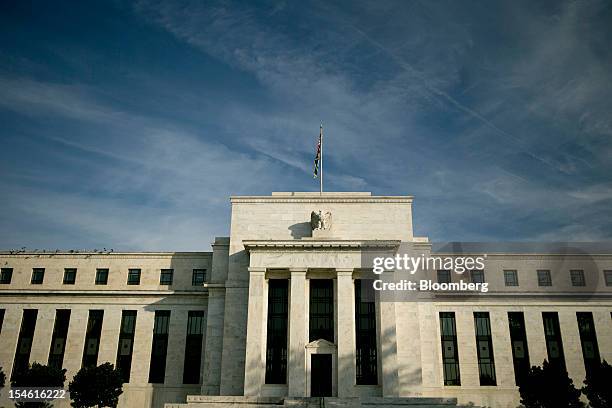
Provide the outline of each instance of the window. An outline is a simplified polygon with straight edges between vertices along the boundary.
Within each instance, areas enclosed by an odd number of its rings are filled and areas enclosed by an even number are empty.
[[[168,338],[170,315],[170,311],[166,310],[155,311],[155,316],[153,336],[150,365],[149,378],[149,383],[164,383],[168,342]]]
[[[12,279],[13,269],[11,268],[1,268],[0,273],[0,284],[10,284]]]
[[[505,286],[519,286],[518,279],[518,274],[516,270],[504,270],[504,276]]]
[[[517,386],[521,384],[522,380],[526,375],[530,369],[529,356],[526,333],[524,318],[524,314],[521,312],[508,312],[509,327],[514,369],[515,383]]]
[[[474,320],[476,340],[478,362],[480,382],[480,386],[492,386],[496,385],[496,379],[493,348],[490,323],[489,312],[474,312]]]
[[[0,334],[2,331],[3,324],[5,313],[5,309],[0,309]]]
[[[267,330],[266,357],[266,367],[265,380],[266,384],[286,384],[287,380],[287,339],[288,305],[288,285],[289,281],[286,279],[270,279],[268,287],[268,307]]]
[[[451,281],[451,271],[449,270],[438,270],[437,273],[437,277],[438,283],[450,283]]]
[[[572,284],[572,286],[585,286],[585,280],[584,271],[582,270],[571,270],[570,273],[571,280]]]
[[[310,279],[310,286],[309,335],[309,341],[314,341],[320,339],[324,339],[334,343],[334,316],[333,281],[330,279]]]
[[[361,385],[374,385],[378,384],[377,375],[377,355],[376,332],[376,318],[373,286],[371,280],[365,280],[357,279],[355,282],[355,308],[356,330],[356,384]]]
[[[584,363],[587,374],[597,368],[600,363],[600,357],[596,333],[592,313],[588,312],[576,312],[582,351]]]
[[[442,359],[444,375],[444,385],[446,386],[461,385],[460,376],[459,358],[458,354],[455,315],[454,312],[439,312],[440,322],[441,342],[442,350]]]
[[[162,269],[160,275],[160,285],[172,285],[173,279],[173,269]]]
[[[552,286],[552,283],[551,274],[550,270],[538,270],[537,273],[538,281],[538,285],[541,286]]]
[[[82,363],[82,367],[95,367],[97,363],[103,318],[103,310],[90,310],[89,315],[86,332]]]
[[[133,346],[136,322],[137,315],[137,311],[133,310],[123,310],[120,329],[116,365],[117,369],[121,372],[122,379],[124,383],[129,383],[131,369],[133,350]]]
[[[65,267],[64,272],[63,284],[75,284],[76,279],[76,275],[77,269],[75,268],[66,268]]]
[[[43,268],[33,268],[31,280],[31,284],[42,284],[44,279],[44,275],[45,269]]]
[[[544,328],[548,359],[550,363],[556,365],[562,370],[566,370],[563,347],[561,336],[558,316],[558,312],[544,312],[542,313]]]
[[[484,283],[485,281],[484,274],[484,270],[472,270],[470,271],[471,281],[473,283]]]
[[[605,282],[606,286],[612,286],[612,270],[604,270],[604,274]]]
[[[96,272],[95,284],[98,285],[106,285],[108,281],[108,279],[109,269],[97,269]]]
[[[188,314],[184,364],[183,375],[183,384],[200,384],[200,373],[202,353],[202,347],[204,328],[204,311],[189,311]]]
[[[37,317],[37,309],[24,309],[15,355],[11,379],[14,379],[16,374],[23,370],[28,368],[29,361],[32,345],[32,341],[35,329]]]
[[[141,270],[139,269],[129,269],[128,271],[128,275],[127,284],[130,285],[139,285],[140,283]]]
[[[56,368],[61,369],[63,365],[64,355],[68,330],[71,312],[70,310],[63,310],[57,309],[56,314],[48,360],[48,365]]]
[[[192,282],[192,286],[202,286],[204,283],[206,279],[206,270],[204,269],[193,269]]]

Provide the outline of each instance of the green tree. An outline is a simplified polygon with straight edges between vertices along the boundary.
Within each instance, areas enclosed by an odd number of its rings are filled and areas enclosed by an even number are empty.
[[[25,369],[15,373],[11,382],[12,387],[48,387],[63,388],[66,378],[65,374],[67,370],[43,365],[36,362],[34,362]],[[40,402],[19,402],[14,405],[18,408],[49,408],[53,405],[47,402],[42,401]]]
[[[521,399],[521,403],[527,408],[583,408],[584,404],[580,399],[581,391],[575,388],[573,381],[569,377],[566,370],[556,365],[544,360],[542,367],[533,366],[526,375],[519,388]]]
[[[586,380],[584,381],[585,385],[581,390],[588,398],[590,407],[595,408],[607,408],[612,407],[612,367],[605,360],[587,372]]]
[[[69,390],[72,401],[72,406],[76,408],[103,407],[111,407],[113,408],[117,406],[119,397],[123,392],[122,388],[123,382],[121,372],[110,363],[105,363],[96,367],[84,367],[74,376],[73,380],[69,385]]]

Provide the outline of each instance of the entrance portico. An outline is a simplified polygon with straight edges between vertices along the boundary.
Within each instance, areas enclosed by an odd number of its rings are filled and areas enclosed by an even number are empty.
[[[356,383],[355,279],[360,279],[362,272],[362,252],[367,250],[394,251],[400,243],[396,240],[376,241],[325,240],[303,239],[299,241],[261,240],[244,241],[244,245],[250,256],[250,266],[245,383],[245,396],[287,395],[293,397],[307,397],[313,394],[313,368],[317,368],[320,361],[326,360],[317,356],[328,355],[331,366],[331,396],[352,397],[357,396]],[[285,384],[266,384],[266,322],[268,314],[267,305],[269,281],[275,279],[289,279],[288,319],[287,376]],[[329,280],[333,286],[333,334],[330,339],[313,338],[308,329],[312,327],[310,306],[311,284],[314,280]],[[378,385],[369,389],[369,394],[382,395],[397,388],[393,383],[393,379],[398,374],[379,377]],[[384,359],[395,358],[387,352]],[[377,371],[382,374],[380,358]],[[389,318],[380,316],[379,322]],[[379,349],[377,354],[382,355]]]

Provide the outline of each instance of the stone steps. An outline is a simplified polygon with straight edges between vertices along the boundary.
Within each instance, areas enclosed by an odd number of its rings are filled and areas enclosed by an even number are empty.
[[[255,397],[233,396],[187,396],[187,403],[181,404],[173,403],[165,404],[165,408],[285,408],[398,408],[402,407],[411,408],[460,408],[455,398],[410,397],[394,398],[375,397],[349,398],[326,397],[322,398],[314,397],[295,398],[291,397]]]

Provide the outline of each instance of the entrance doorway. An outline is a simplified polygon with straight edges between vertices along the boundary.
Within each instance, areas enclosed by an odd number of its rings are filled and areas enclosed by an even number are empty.
[[[311,354],[311,397],[323,397],[332,396],[332,354]]]

